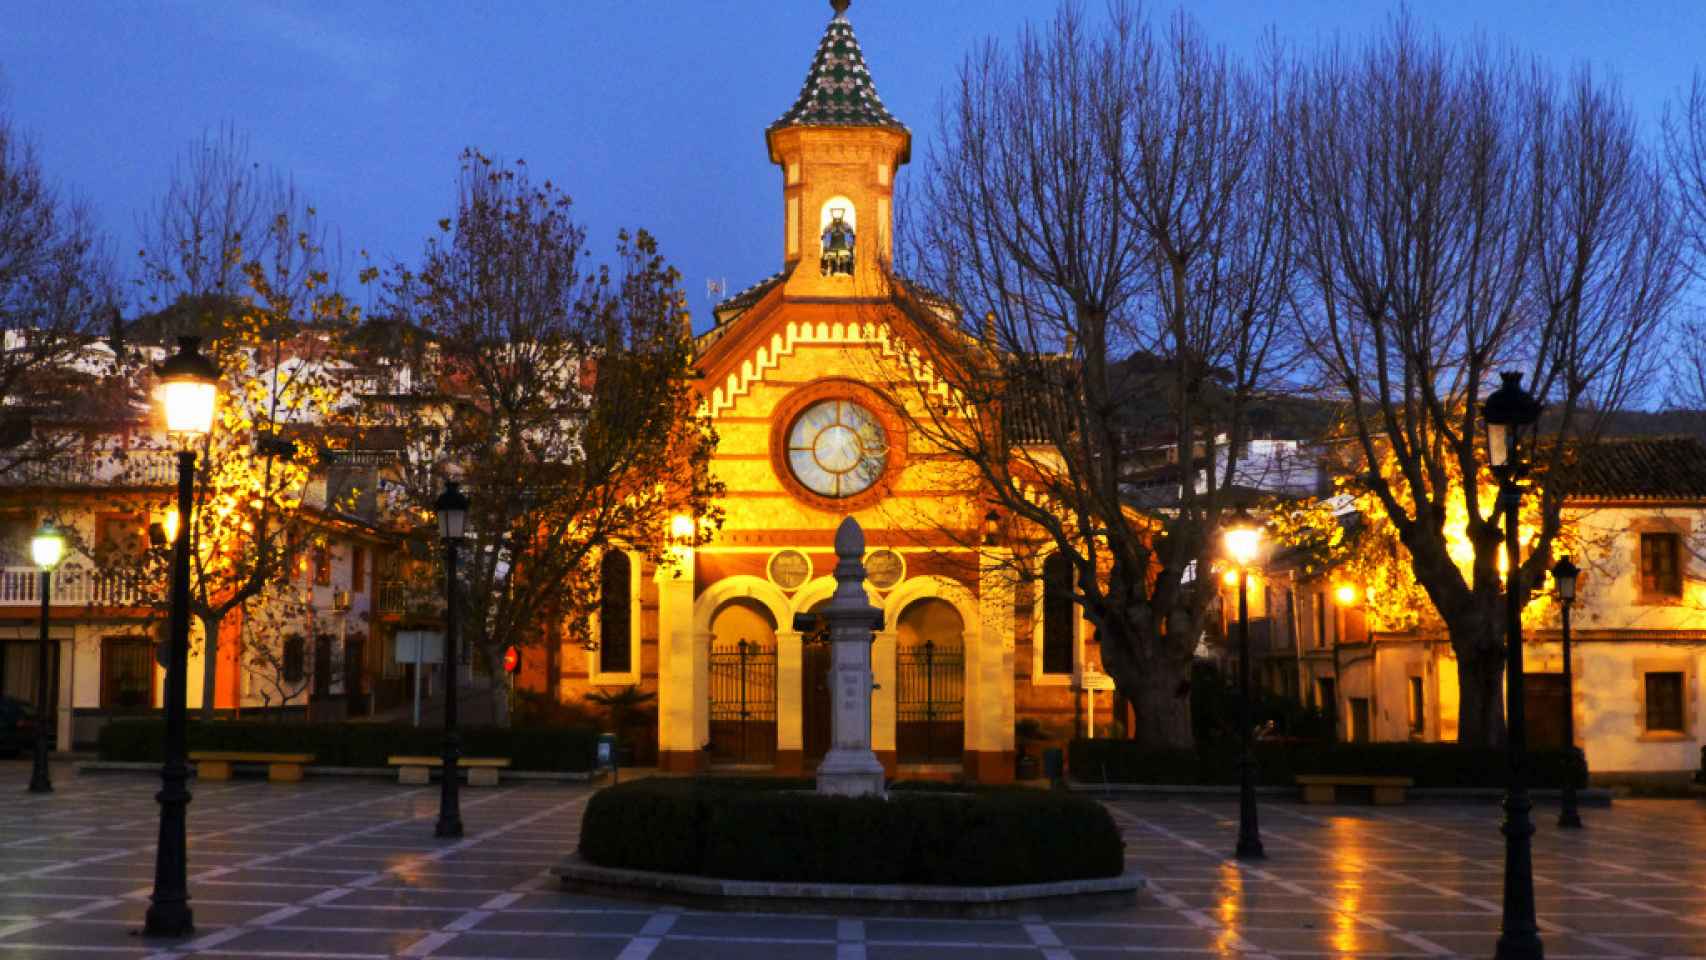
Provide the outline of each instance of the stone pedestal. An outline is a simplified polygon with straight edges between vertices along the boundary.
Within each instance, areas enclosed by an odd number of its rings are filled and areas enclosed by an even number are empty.
[[[884,771],[871,745],[872,694],[871,654],[875,633],[882,625],[882,611],[869,603],[864,584],[866,573],[862,561],[865,545],[862,530],[854,519],[848,516],[839,527],[834,541],[838,560],[834,573],[838,588],[823,611],[833,649],[830,676],[833,697],[832,746],[818,768],[816,781],[818,793],[848,796],[884,796]]]

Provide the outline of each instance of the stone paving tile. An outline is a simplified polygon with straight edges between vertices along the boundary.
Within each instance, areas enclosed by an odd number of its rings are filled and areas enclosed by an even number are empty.
[[[254,780],[196,786],[191,811],[191,889],[199,930],[189,941],[154,943],[136,937],[151,885],[157,809],[148,777],[59,775],[56,795],[26,796],[27,763],[0,763],[0,796],[18,794],[0,809],[0,960],[49,957],[268,960],[397,956],[451,960],[514,958],[815,958],[1244,957],[1250,960],[1488,956],[1498,932],[1503,850],[1497,807],[1319,808],[1272,802],[1261,811],[1268,860],[1246,865],[1230,859],[1237,809],[1227,801],[1113,801],[1110,806],[1128,842],[1127,860],[1146,871],[1151,887],[1127,905],[1052,905],[1022,917],[987,921],[709,912],[562,893],[545,871],[575,844],[588,788],[541,784],[465,793],[466,838],[456,843],[431,837],[438,793],[386,783],[328,780],[278,786]],[[1706,807],[1692,801],[1632,800],[1585,812],[1589,830],[1563,834],[1542,808],[1535,843],[1537,899],[1549,958],[1706,957]]]

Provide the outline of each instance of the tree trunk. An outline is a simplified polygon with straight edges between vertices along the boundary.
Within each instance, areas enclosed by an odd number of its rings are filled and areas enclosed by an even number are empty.
[[[215,717],[218,670],[218,634],[221,618],[199,613],[195,615],[203,630],[203,648],[204,654],[201,717],[204,721],[212,721]]]
[[[1477,613],[1447,621],[1447,629],[1458,664],[1459,709],[1458,743],[1479,746],[1499,746],[1505,741],[1505,725],[1503,691],[1504,665],[1496,618]]]
[[[1176,657],[1147,655],[1135,649],[1140,643],[1131,637],[1118,644],[1113,636],[1104,636],[1104,667],[1114,681],[1117,694],[1130,703],[1132,714],[1130,739],[1152,748],[1191,749],[1194,741],[1191,720],[1190,697],[1190,656]],[[1166,646],[1166,638],[1151,638],[1149,646]]]

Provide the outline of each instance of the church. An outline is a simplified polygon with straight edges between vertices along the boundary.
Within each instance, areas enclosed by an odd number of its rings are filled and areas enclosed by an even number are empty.
[[[830,746],[829,645],[814,634],[809,615],[832,594],[833,534],[843,517],[855,516],[866,532],[870,601],[885,613],[873,650],[873,747],[890,776],[939,776],[998,783],[1015,777],[1017,721],[1033,717],[1055,742],[1094,730],[1097,714],[1109,715],[1111,688],[1072,595],[1066,564],[1033,557],[1039,576],[1023,576],[999,536],[974,472],[928,445],[906,426],[929,388],[928,373],[905,367],[907,337],[916,332],[889,282],[896,182],[912,153],[912,134],[882,103],[847,15],[847,0],[832,0],[833,11],[798,98],[764,133],[769,159],[781,172],[782,269],[715,307],[715,327],[696,338],[696,369],[702,402],[720,438],[711,469],[725,486],[723,527],[693,546],[678,546],[675,566],[653,569],[639,554],[613,549],[602,557],[600,611],[586,649],[561,650],[557,696],[565,702],[630,686],[656,693],[658,768],[688,773],[720,765],[809,775]]]

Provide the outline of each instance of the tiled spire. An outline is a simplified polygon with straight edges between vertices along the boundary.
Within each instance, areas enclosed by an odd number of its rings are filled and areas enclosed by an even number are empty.
[[[873,126],[905,129],[904,125],[888,112],[880,100],[852,28],[845,15],[850,0],[830,0],[836,15],[828,24],[799,97],[792,107],[770,126],[770,130],[794,126]]]

